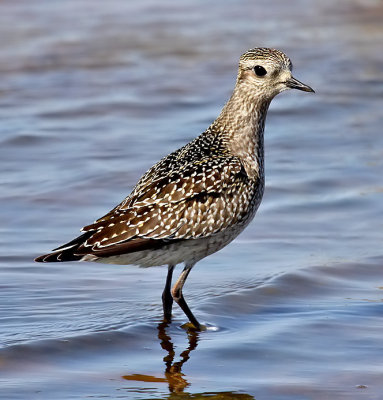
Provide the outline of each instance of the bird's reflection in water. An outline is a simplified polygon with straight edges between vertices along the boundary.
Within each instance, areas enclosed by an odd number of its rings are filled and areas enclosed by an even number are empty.
[[[199,336],[199,332],[188,328],[187,334],[188,336],[188,346],[180,355],[180,361],[174,362],[175,352],[173,343],[171,341],[171,337],[167,334],[166,329],[168,327],[168,323],[164,322],[158,325],[158,337],[160,340],[161,347],[168,353],[163,359],[165,363],[165,377],[168,383],[170,393],[179,393],[184,391],[184,390],[189,384],[184,377],[185,376],[182,372],[182,367],[186,361],[190,358],[190,353],[197,347]]]
[[[183,391],[191,384],[185,378],[185,376],[182,372],[183,365],[187,362],[190,357],[190,353],[195,350],[198,344],[199,336],[200,332],[191,329],[187,329],[188,345],[186,349],[180,354],[180,360],[176,362],[174,360],[176,354],[175,349],[170,337],[166,331],[169,325],[167,322],[163,322],[158,325],[158,336],[161,346],[167,353],[163,360],[165,364],[165,368],[164,377],[157,377],[149,375],[135,374],[123,376],[124,380],[145,382],[166,383],[168,384],[170,394],[167,400],[176,400],[180,399],[185,400],[190,399],[197,400],[201,399],[218,400],[254,400],[253,396],[244,393],[226,392],[214,392],[195,394],[190,394]]]
[[[158,325],[158,336],[161,346],[168,354],[163,359],[165,366],[164,378],[160,378],[148,375],[136,374],[122,376],[125,380],[147,382],[167,382],[170,393],[182,393],[186,387],[190,385],[184,377],[182,371],[182,367],[186,361],[190,358],[190,352],[196,348],[198,343],[199,332],[191,329],[187,329],[188,342],[188,346],[180,355],[180,361],[174,362],[175,354],[175,349],[170,337],[166,331],[168,324],[167,322],[163,322]]]

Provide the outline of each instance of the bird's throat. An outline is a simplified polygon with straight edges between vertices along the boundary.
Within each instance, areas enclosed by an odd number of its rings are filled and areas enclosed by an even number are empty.
[[[263,175],[264,169],[264,131],[266,116],[270,101],[264,99],[238,90],[235,89],[230,99],[226,104],[218,118],[213,123],[212,128],[222,135],[230,153],[240,158],[245,168],[248,175],[254,177]]]

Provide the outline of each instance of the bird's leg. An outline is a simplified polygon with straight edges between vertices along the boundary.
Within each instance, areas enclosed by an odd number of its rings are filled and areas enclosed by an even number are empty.
[[[164,290],[162,294],[163,309],[164,315],[164,320],[165,322],[169,322],[171,321],[171,317],[173,298],[171,292],[171,285],[173,272],[175,265],[169,265],[168,268],[168,272],[166,280],[166,284]]]
[[[182,291],[183,286],[191,270],[195,263],[191,264],[186,264],[182,272],[177,281],[173,287],[171,291],[173,298],[176,302],[181,308],[194,326],[198,331],[201,330],[201,326],[189,308],[183,296]]]

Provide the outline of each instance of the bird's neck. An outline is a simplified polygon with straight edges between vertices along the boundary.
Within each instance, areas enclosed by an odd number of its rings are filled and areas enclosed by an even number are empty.
[[[245,168],[248,175],[254,177],[263,177],[264,171],[264,130],[267,111],[271,100],[255,94],[237,85],[229,101],[227,102],[219,116],[212,125],[213,130],[219,132],[226,143],[230,153],[240,158]]]

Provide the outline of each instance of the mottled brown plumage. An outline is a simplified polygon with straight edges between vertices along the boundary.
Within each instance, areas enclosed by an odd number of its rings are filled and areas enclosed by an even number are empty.
[[[165,319],[170,319],[173,298],[177,301],[196,328],[200,330],[200,325],[189,309],[182,295],[182,287],[193,265],[201,259],[219,250],[235,238],[253,218],[262,198],[264,187],[264,168],[263,135],[266,114],[272,98],[283,90],[294,88],[306,91],[314,90],[291,77],[292,64],[287,56],[275,49],[255,48],[241,56],[236,84],[232,95],[219,116],[206,131],[194,140],[161,160],[145,173],[129,196],[120,204],[103,217],[82,229],[83,235],[56,249],[52,253],[38,257],[35,261],[46,262],[81,260],[123,264],[134,264],[146,267],[167,264],[169,269],[163,300]],[[170,287],[174,265],[185,262],[185,269],[170,293]]]

